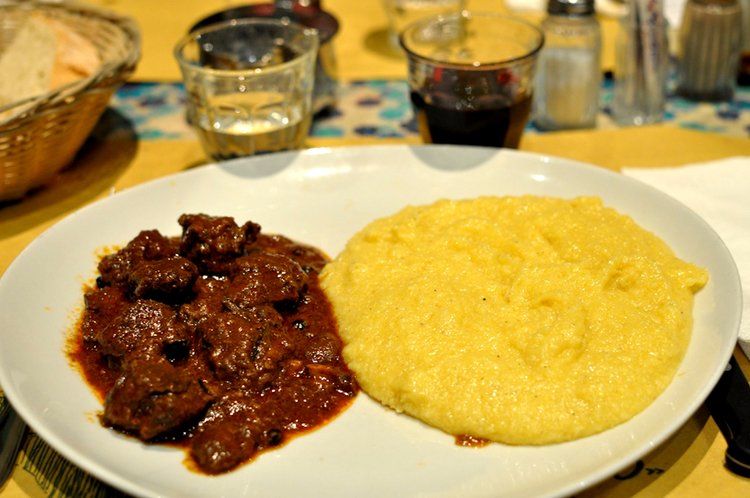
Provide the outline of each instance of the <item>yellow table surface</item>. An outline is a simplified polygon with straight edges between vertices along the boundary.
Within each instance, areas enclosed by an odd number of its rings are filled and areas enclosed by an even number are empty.
[[[92,0],[89,2],[134,18],[142,29],[143,56],[133,79],[144,81],[176,81],[180,79],[179,69],[172,56],[172,47],[197,21],[210,14],[238,5],[270,2],[227,0],[170,0],[164,1],[142,0]],[[372,78],[393,79],[406,77],[406,65],[404,57],[389,45],[387,38],[387,19],[381,0],[323,0],[322,6],[339,20],[340,28],[333,41],[339,76],[342,81]],[[616,31],[616,21],[612,17],[600,15],[603,37],[602,66],[606,69],[612,69],[614,57],[614,38]],[[466,8],[479,11],[510,12],[502,0],[466,0]],[[540,11],[518,13],[537,23],[543,15]]]
[[[182,171],[207,162],[197,142],[176,140],[90,140],[71,167],[66,170],[47,188],[20,202],[0,206],[0,275],[32,240],[63,217],[96,200],[155,178]],[[730,474],[722,465],[726,443],[705,408],[700,408],[670,440],[643,458],[641,465],[622,471],[619,479],[610,479],[578,496],[638,497],[723,497],[750,496],[750,480]],[[527,134],[520,145],[523,150],[581,160],[614,170],[627,166],[658,167],[674,166],[738,155],[750,155],[750,141],[663,125],[649,127],[536,134]],[[202,16],[238,2],[213,0],[152,1],[140,0],[97,0],[97,4],[134,16],[143,30],[143,58],[136,79],[170,81],[178,79],[177,69],[171,57],[171,48],[180,33]],[[348,79],[404,77],[403,61],[378,51],[378,43],[384,43],[385,17],[377,0],[327,0],[323,5],[337,15],[342,24],[337,47],[342,78]],[[0,491],[2,498],[51,496],[55,491],[43,477],[56,469],[38,469],[39,455],[24,452],[19,460],[26,468],[17,467],[12,477]],[[378,144],[389,143],[389,139],[310,139],[308,147]],[[470,0],[470,5],[492,6],[502,10],[501,1]],[[750,366],[744,356],[737,352],[737,357],[746,373],[750,373]],[[392,143],[419,143],[417,139]]]

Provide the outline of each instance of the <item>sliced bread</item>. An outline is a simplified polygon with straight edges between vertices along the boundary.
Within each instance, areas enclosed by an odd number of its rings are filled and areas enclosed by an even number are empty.
[[[89,41],[63,22],[34,12],[25,20],[8,46],[0,49],[0,105],[6,104],[45,93],[60,86],[88,76],[96,71],[101,62],[95,46]]]

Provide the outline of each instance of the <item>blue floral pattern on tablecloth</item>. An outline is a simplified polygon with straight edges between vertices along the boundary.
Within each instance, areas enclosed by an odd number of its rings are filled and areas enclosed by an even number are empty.
[[[310,133],[311,138],[354,138],[359,137],[392,138],[417,137],[418,133],[410,102],[407,82],[403,80],[366,80],[339,84],[338,105],[315,116]],[[188,139],[196,137],[185,120],[185,92],[182,83],[129,83],[118,89],[112,101],[112,108],[128,121],[138,138],[143,140],[160,139]],[[716,103],[693,102],[670,94],[664,116],[664,121],[685,128],[719,133],[737,137],[750,137],[750,87],[739,87],[732,102]],[[597,127],[604,128],[616,127],[611,118],[612,80],[606,77],[602,89],[600,114]],[[118,125],[113,123],[106,128],[108,136],[118,134]],[[540,132],[530,123],[526,132],[533,133]]]

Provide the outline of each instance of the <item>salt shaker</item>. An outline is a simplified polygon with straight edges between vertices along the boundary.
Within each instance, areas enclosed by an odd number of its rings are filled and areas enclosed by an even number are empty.
[[[695,100],[716,101],[731,100],[735,89],[742,39],[742,12],[738,0],[688,0],[685,6],[679,39],[681,44],[678,53],[678,75],[677,92],[684,97]]]
[[[616,41],[613,102],[612,106],[614,120],[620,125],[641,125],[658,122],[663,119],[666,101],[666,87],[669,68],[669,48],[666,19],[664,13],[662,0],[629,0],[628,5],[628,13],[620,19],[620,28]]]
[[[538,128],[547,130],[585,128],[596,127],[601,81],[601,29],[595,15],[594,0],[549,0],[547,10],[548,14],[541,24],[545,34],[545,45],[540,54],[535,83],[533,122]]]

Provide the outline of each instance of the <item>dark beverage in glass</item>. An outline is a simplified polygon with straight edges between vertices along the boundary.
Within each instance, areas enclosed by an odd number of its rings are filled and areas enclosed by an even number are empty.
[[[420,133],[424,142],[432,143],[517,148],[530,115],[537,56],[544,43],[543,33],[537,26],[516,17],[490,13],[474,13],[464,10],[460,14],[428,18],[415,22],[402,32],[399,41],[407,56],[410,96]]]
[[[484,105],[478,109],[462,109],[458,101],[450,98],[433,99],[428,103],[418,92],[411,92],[411,99],[422,140],[427,143],[472,145],[498,147],[517,148],[531,111],[531,96],[521,96],[514,101],[510,101],[497,97],[488,97]]]

